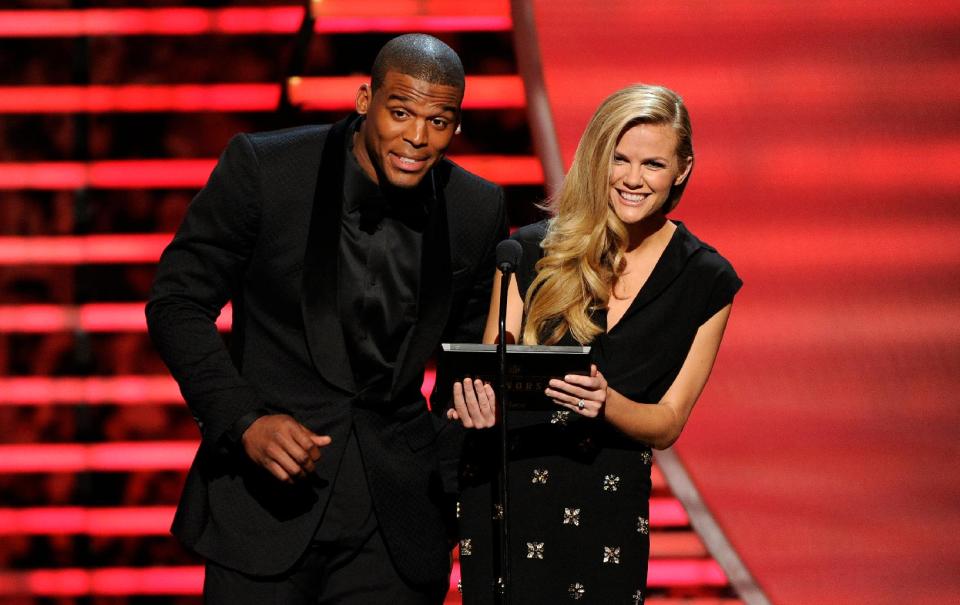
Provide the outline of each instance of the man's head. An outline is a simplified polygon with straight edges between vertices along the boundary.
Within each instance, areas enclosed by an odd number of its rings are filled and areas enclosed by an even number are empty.
[[[433,165],[442,158],[460,122],[460,110],[464,89],[464,71],[458,56],[451,48],[436,38],[422,34],[409,34],[392,39],[381,50],[373,65],[371,83],[362,85],[356,96],[356,111],[366,118],[360,128],[358,144],[353,148],[358,161],[368,175],[380,184],[388,183],[398,188],[411,188],[417,186]]]

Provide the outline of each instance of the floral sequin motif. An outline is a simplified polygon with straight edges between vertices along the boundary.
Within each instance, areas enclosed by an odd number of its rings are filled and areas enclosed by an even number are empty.
[[[504,511],[503,506],[499,504],[495,504],[494,507],[492,516],[493,520],[502,520],[504,516]]]
[[[577,508],[564,508],[564,512],[563,525],[569,525],[580,526],[580,515],[581,509]]]
[[[462,587],[462,581],[460,580],[458,580],[457,585],[457,589],[460,594],[464,593],[463,592]]]
[[[643,464],[648,465],[652,463],[653,456],[650,450],[644,450],[641,454],[641,460]]]
[[[460,556],[470,556],[472,553],[472,539],[468,538],[460,539],[459,546],[460,550],[459,552]]]
[[[632,596],[633,605],[643,605],[644,601],[644,595],[642,591],[638,589]]]
[[[527,552],[527,559],[544,559],[544,542],[526,542]]]
[[[546,485],[549,477],[549,470],[545,469],[534,469],[532,475],[531,483],[533,484]]]
[[[650,529],[649,528],[649,520],[641,516],[638,518],[637,531],[642,534],[649,534]]]
[[[550,424],[556,424],[562,426],[567,426],[570,416],[572,412],[568,410],[559,410],[553,412],[550,419]]]
[[[618,486],[620,481],[620,477],[616,475],[609,474],[605,475],[603,483],[603,490],[606,491],[614,492],[618,491]]]
[[[614,547],[604,546],[603,563],[608,564],[620,564],[620,547]]]
[[[570,584],[568,588],[568,592],[571,599],[576,600],[581,600],[584,596],[586,591],[584,585],[578,582]]]

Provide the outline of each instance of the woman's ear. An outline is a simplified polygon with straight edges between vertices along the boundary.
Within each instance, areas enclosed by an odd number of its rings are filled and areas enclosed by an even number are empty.
[[[685,166],[681,172],[676,178],[674,184],[675,186],[683,183],[691,172],[694,161],[693,156],[688,156],[684,162]]]

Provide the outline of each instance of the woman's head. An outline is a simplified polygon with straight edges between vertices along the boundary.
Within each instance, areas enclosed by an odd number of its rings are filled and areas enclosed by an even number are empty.
[[[631,202],[639,202],[634,194],[653,194],[648,202],[656,202],[655,210],[667,213],[675,208],[684,190],[693,162],[692,134],[689,115],[680,96],[665,87],[637,84],[615,92],[603,101],[590,121],[580,141],[565,187],[569,186],[576,195],[566,199],[595,217],[608,206],[615,214],[624,214],[617,210],[627,208],[628,217]],[[670,173],[666,189],[655,186],[664,169]],[[628,193],[629,200],[617,196],[617,190]],[[573,208],[556,208],[560,214]],[[649,184],[641,183],[646,178],[653,179]]]
[[[555,344],[568,332],[580,343],[589,343],[602,329],[592,321],[593,310],[606,306],[613,284],[623,270],[625,249],[629,242],[628,226],[656,214],[669,212],[677,205],[693,164],[693,154],[689,116],[680,96],[661,86],[634,85],[612,94],[598,108],[581,139],[570,170],[551,205],[555,214],[542,245],[545,254],[537,264],[538,274],[528,289],[523,343]]]

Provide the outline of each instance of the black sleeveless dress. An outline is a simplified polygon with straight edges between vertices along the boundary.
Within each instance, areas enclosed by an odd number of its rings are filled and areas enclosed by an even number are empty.
[[[510,412],[509,467],[512,591],[512,603],[528,605],[574,602],[604,605],[636,605],[644,602],[649,544],[649,506],[652,453],[648,446],[627,438],[602,420],[586,418],[559,408],[552,412]],[[658,403],[676,377],[700,325],[733,300],[742,283],[729,263],[713,248],[699,240],[676,220],[677,228],[649,278],[617,325],[591,342],[593,359],[611,387],[636,402]],[[495,476],[495,430],[469,432],[460,469],[461,498],[459,503],[461,588],[464,605],[493,604],[494,512],[491,502],[491,477]],[[546,231],[546,221],[520,228],[512,237],[522,244],[524,255],[516,275],[522,297],[535,276],[535,264],[542,256],[540,245]],[[606,325],[605,310],[593,318],[601,327]]]

